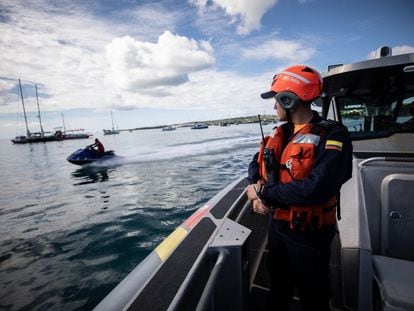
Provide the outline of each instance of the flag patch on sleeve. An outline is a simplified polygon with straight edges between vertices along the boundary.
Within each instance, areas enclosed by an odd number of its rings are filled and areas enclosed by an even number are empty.
[[[327,140],[326,142],[325,149],[331,149],[339,151],[343,151],[342,150],[343,143],[339,141],[335,140]]]

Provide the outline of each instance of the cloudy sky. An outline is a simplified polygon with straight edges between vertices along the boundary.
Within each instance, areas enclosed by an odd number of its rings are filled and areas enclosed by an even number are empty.
[[[374,57],[376,49],[383,45],[391,46],[395,55],[414,51],[414,2],[410,0],[177,0],[87,0],[0,0],[0,138],[8,138],[25,133],[22,120],[22,107],[18,94],[18,78],[22,81],[23,94],[31,130],[38,130],[35,84],[37,87],[44,128],[49,130],[62,125],[61,113],[65,116],[66,125],[72,129],[80,127],[95,133],[111,126],[110,111],[113,111],[116,125],[123,128],[252,115],[259,113],[272,113],[272,103],[261,100],[258,94],[269,89],[273,74],[289,65],[297,63],[308,64],[323,72],[329,64],[349,63]]]

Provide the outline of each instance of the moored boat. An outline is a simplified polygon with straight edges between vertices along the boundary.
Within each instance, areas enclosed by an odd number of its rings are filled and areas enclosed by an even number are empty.
[[[198,123],[194,124],[191,128],[192,129],[206,129],[208,128],[208,124],[204,123]]]
[[[64,117],[63,112],[61,114],[63,127],[58,129],[56,132],[60,132],[63,140],[80,139],[86,139],[93,135],[92,134],[87,132],[82,128],[76,129],[66,129],[66,126]]]
[[[103,134],[106,135],[113,135],[121,133],[119,129],[115,129],[114,124],[113,118],[113,114],[111,110],[111,115],[112,129],[108,130],[109,129],[103,129]]]
[[[84,129],[76,129],[74,130],[65,130],[63,133],[63,138],[64,140],[73,139],[86,139],[93,135],[90,133],[85,132]]]
[[[162,129],[162,131],[171,131],[176,130],[176,127],[171,125],[167,125],[169,126],[164,126]]]
[[[32,132],[31,131],[30,136],[17,136],[11,140],[13,143],[18,144],[36,143],[43,142],[58,141],[63,140],[63,137],[57,132],[53,134],[52,134],[45,132],[42,133],[38,132]]]
[[[23,95],[21,82],[19,78],[19,89],[23,110],[25,122],[26,130],[26,136],[22,135],[18,136],[10,140],[14,143],[19,144],[45,142],[62,140],[63,138],[61,131],[56,131],[55,133],[47,132],[43,130],[40,111],[38,96],[37,85],[35,85],[36,95],[38,114],[37,116],[39,120],[40,132],[31,132],[28,126],[26,112]]]
[[[53,141],[59,141],[63,139],[62,133],[58,131],[54,132],[55,133],[50,132],[46,132],[42,131],[44,132],[31,132],[29,137],[26,137],[27,144],[28,143],[46,142]]]
[[[20,136],[16,136],[16,137],[11,139],[12,142],[16,144],[24,144],[28,143],[27,138],[27,136],[22,135]]]
[[[110,129],[112,130],[103,129],[103,134],[106,135],[112,135],[119,134],[120,132],[120,130]]]

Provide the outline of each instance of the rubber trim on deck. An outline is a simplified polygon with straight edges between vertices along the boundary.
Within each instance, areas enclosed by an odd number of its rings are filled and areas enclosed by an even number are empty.
[[[150,310],[154,311],[163,310],[167,310],[191,268],[214,231],[216,226],[212,220],[208,218],[203,218],[194,228],[171,255],[154,276],[136,299],[127,310]]]
[[[243,179],[232,189],[211,209],[210,213],[217,219],[222,219],[225,215],[229,209],[244,190],[248,184],[247,179]]]

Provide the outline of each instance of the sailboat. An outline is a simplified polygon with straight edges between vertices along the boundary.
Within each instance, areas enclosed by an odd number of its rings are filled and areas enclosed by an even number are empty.
[[[26,136],[17,136],[10,140],[14,143],[19,144],[42,142],[62,140],[62,136],[60,132],[57,132],[51,135],[50,132],[45,132],[42,125],[41,118],[38,96],[37,84],[35,84],[36,95],[37,103],[38,115],[40,127],[40,132],[30,132],[28,125],[22,90],[20,77],[19,80],[19,88],[24,115],[26,128]]]
[[[111,130],[103,129],[104,136],[105,135],[110,135],[119,134],[120,132],[120,130],[119,129],[115,130],[114,125],[113,118],[113,114],[111,110],[111,118],[112,124],[112,128]]]
[[[62,116],[63,130],[62,135],[64,140],[73,139],[86,139],[93,135],[90,133],[85,132],[85,130],[81,128],[80,129],[76,129],[70,130],[66,129],[65,121],[64,116],[62,111],[61,116]]]
[[[21,136],[17,136],[11,140],[14,143],[19,144],[23,144],[27,143],[27,137],[30,137],[31,134],[28,127],[27,119],[24,102],[22,91],[20,77],[19,79],[19,91],[23,108],[25,122],[26,130],[26,136],[22,135]]]

